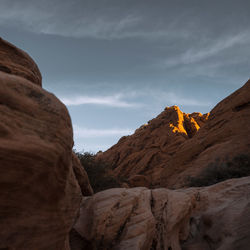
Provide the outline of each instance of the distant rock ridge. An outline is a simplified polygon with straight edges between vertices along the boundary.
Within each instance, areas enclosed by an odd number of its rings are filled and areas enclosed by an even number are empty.
[[[165,126],[167,121],[169,123],[168,126],[173,133],[178,133],[188,137],[188,138],[192,138],[199,129],[202,125],[203,126],[209,115],[209,113],[204,115],[200,113],[196,112],[191,114],[187,114],[181,111],[178,106],[175,105],[170,107],[166,107],[164,111],[159,115],[155,118],[151,120],[146,124],[142,125],[140,128],[135,131],[135,133],[137,133],[141,132],[147,128],[151,131],[162,126]],[[144,131],[147,132],[149,131]]]
[[[218,104],[210,113],[202,115],[201,113],[184,114],[177,106],[168,107],[158,116],[136,130],[133,135],[123,137],[112,147],[97,157],[99,159],[107,162],[110,166],[114,175],[127,178],[130,186],[162,187],[177,188],[185,186],[189,176],[196,176],[210,164],[218,160],[225,161],[240,154],[246,154],[250,155],[250,149],[249,145],[250,137],[250,114],[249,110],[250,96],[250,80],[244,86]]]
[[[198,113],[187,114],[181,111],[178,106],[173,106],[171,107],[166,107],[164,111],[156,117],[136,130],[134,134],[121,138],[118,143],[102,154],[98,158],[109,163],[115,175],[123,176],[129,178],[131,186],[137,186],[137,184],[140,174],[147,177],[150,176],[152,171],[156,172],[158,168],[162,167],[159,165],[169,160],[176,152],[179,145],[193,137],[197,132],[205,123],[210,115]],[[146,181],[144,177],[145,186],[149,186],[146,183],[150,183],[150,180]],[[139,181],[141,186],[144,182]]]

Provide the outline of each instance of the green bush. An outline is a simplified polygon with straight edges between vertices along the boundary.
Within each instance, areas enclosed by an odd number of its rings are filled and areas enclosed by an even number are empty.
[[[76,153],[81,163],[88,175],[90,183],[95,193],[104,190],[111,188],[120,187],[121,185],[120,181],[112,176],[108,174],[108,165],[104,162],[96,159],[94,153],[84,152],[83,154],[79,153]]]
[[[225,180],[233,178],[238,178],[250,175],[250,156],[248,155],[241,155],[234,157],[231,161],[225,162],[221,162],[217,161],[213,163],[208,165],[206,169],[202,171],[200,175],[196,177],[189,177],[188,180],[188,186],[197,187],[207,186],[212,185]]]

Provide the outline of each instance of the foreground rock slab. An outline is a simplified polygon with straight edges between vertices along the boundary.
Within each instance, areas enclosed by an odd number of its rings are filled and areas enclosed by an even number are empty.
[[[85,197],[82,203],[79,217],[74,227],[75,233],[72,243],[72,250],[86,249],[90,250],[94,249],[111,250],[148,250],[152,249],[159,250],[178,250],[182,249],[187,250],[207,250],[211,249],[230,250],[238,249],[245,250],[249,249],[250,243],[250,176],[238,179],[232,179],[209,187],[201,188],[194,188],[175,190],[169,190],[164,188],[151,190],[144,188],[136,188],[128,189],[122,188],[112,189],[100,192],[91,197]]]

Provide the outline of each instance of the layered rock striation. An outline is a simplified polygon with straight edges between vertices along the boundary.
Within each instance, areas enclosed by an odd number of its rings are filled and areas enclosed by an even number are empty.
[[[218,104],[210,113],[203,115],[199,113],[185,114],[176,106],[167,108],[158,116],[136,130],[134,134],[130,136],[122,137],[117,144],[96,157],[106,162],[110,165],[113,174],[117,176],[127,178],[130,187],[138,186],[153,187],[163,187],[176,188],[185,186],[189,177],[197,176],[210,165],[218,161],[221,163],[226,162],[238,155],[245,154],[250,155],[250,108],[250,80],[244,86]]]

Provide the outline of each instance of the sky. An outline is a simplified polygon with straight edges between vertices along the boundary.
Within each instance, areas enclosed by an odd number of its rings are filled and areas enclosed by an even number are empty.
[[[80,151],[89,151],[94,152],[107,149],[117,142],[121,136],[132,134],[136,129],[158,115],[167,106],[178,105],[185,113],[196,112],[207,113],[221,100],[244,84],[250,77],[250,0],[244,0],[136,0],[36,0],[0,0],[0,36],[29,53],[38,65],[43,76],[43,88],[55,94],[67,107],[70,113],[74,130],[75,150]]]

